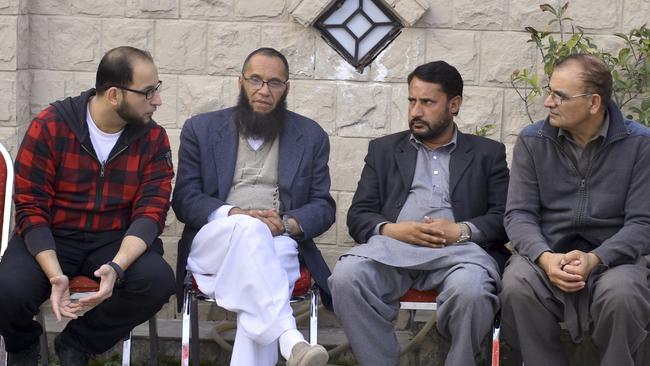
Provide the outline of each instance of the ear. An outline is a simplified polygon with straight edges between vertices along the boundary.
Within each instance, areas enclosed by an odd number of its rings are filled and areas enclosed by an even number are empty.
[[[589,111],[591,114],[595,114],[599,112],[602,106],[602,97],[598,94],[594,94],[592,97],[592,104]]]
[[[243,87],[243,79],[241,75],[238,78],[238,84],[240,91]]]
[[[120,104],[122,97],[123,97],[120,89],[115,87],[111,87],[104,93],[106,100],[113,106],[117,106]]]
[[[450,101],[450,110],[454,116],[455,115],[458,114],[459,111],[462,103],[462,97],[460,96],[454,96]]]
[[[284,92],[289,93],[290,89],[290,83],[288,80],[286,83],[286,91]]]

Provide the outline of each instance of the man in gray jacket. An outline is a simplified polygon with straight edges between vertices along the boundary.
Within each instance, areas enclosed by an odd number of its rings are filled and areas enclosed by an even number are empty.
[[[564,323],[574,343],[579,343],[585,331],[592,329],[592,338],[599,350],[602,365],[647,365],[649,361],[643,343],[650,329],[650,272],[646,258],[650,245],[650,201],[647,195],[650,190],[650,132],[644,126],[626,119],[611,100],[612,78],[607,65],[594,55],[577,54],[568,57],[557,64],[550,80],[544,105],[549,109],[549,117],[523,129],[514,148],[505,218],[506,230],[519,255],[511,257],[504,274],[501,297],[503,332],[507,342],[522,354],[525,366],[546,365],[567,365],[567,359],[560,341],[560,322]]]

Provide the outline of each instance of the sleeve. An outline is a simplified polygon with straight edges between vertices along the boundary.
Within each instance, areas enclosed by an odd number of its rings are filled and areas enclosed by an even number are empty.
[[[380,183],[380,178],[376,168],[375,149],[376,141],[371,141],[368,148],[368,152],[364,160],[365,163],[347,216],[347,223],[350,234],[357,243],[366,243],[381,223],[390,222],[388,218],[381,214]]]
[[[287,211],[282,213],[292,216],[298,223],[302,229],[303,233],[299,240],[304,240],[311,239],[323,233],[330,228],[335,221],[336,209],[336,205],[330,193],[331,182],[328,165],[330,148],[329,139],[326,133],[321,130],[313,146],[313,153],[311,182],[309,186],[309,199],[307,203],[299,207]]]
[[[50,211],[54,194],[54,180],[56,173],[55,163],[52,154],[52,143],[53,139],[47,128],[47,120],[54,118],[54,109],[50,107],[41,112],[30,124],[17,154],[15,164],[15,192],[14,197],[16,216],[16,231],[24,240],[29,252],[33,255],[45,250],[55,249],[55,244],[50,227],[51,221]]]
[[[134,198],[131,220],[131,224],[127,230],[126,235],[133,235],[141,238],[148,246],[161,234],[164,228],[167,212],[170,206],[171,182],[174,175],[173,170],[170,145],[166,132],[162,127],[158,126],[150,131],[148,147],[155,149],[149,156],[147,163],[143,166],[141,182]]]
[[[542,233],[540,223],[540,201],[538,181],[535,170],[533,158],[520,134],[514,148],[509,188],[504,222],[507,233],[515,248],[520,255],[527,257],[534,263],[543,252],[552,251]]]
[[[503,224],[509,180],[509,172],[506,161],[505,146],[502,144],[498,144],[497,150],[490,153],[492,159],[489,164],[486,183],[487,191],[486,203],[487,208],[484,214],[465,220],[472,226],[477,227],[477,235],[471,240],[482,246],[488,246],[492,243],[505,244],[508,240],[505,229]]]
[[[208,217],[225,203],[217,198],[203,192],[203,178],[201,173],[202,161],[209,158],[201,156],[201,149],[200,142],[193,127],[192,118],[185,123],[181,132],[178,159],[177,177],[172,200],[172,206],[177,217],[180,221],[194,228],[199,229],[208,222]]]

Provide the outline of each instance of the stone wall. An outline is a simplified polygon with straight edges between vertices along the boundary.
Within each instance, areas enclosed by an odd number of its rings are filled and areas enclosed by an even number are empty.
[[[503,0],[391,0],[386,2],[401,12],[404,19],[414,22],[360,75],[322,40],[316,30],[308,26],[310,13],[322,10],[327,0],[42,0],[0,0],[0,140],[14,154],[30,119],[51,101],[75,94],[94,85],[94,72],[104,52],[118,45],[131,45],[149,50],[154,56],[164,83],[163,104],[154,118],[167,129],[174,152],[178,149],[180,128],[190,115],[233,105],[238,92],[236,82],[244,56],[259,46],[277,47],[289,58],[291,73],[291,90],[288,100],[289,108],[317,120],[331,137],[332,194],[338,203],[336,224],[317,241],[329,264],[333,266],[338,256],[353,244],[345,226],[345,215],[355,189],[369,140],[406,129],[406,75],[416,66],[430,60],[443,59],[458,67],[466,83],[464,102],[457,120],[462,131],[469,132],[488,123],[496,125],[488,137],[505,142],[510,150],[519,130],[528,123],[522,104],[508,82],[512,70],[536,64],[538,56],[527,41],[523,26],[543,27],[547,20],[539,11],[540,1]],[[573,0],[568,14],[598,40],[616,47],[614,32],[624,32],[647,21],[650,16],[650,0]],[[174,264],[176,243],[183,227],[171,210],[163,237],[169,262]],[[541,105],[533,107],[536,118],[545,116]]]

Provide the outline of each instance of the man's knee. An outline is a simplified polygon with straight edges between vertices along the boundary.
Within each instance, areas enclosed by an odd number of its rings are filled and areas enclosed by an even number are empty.
[[[149,253],[142,256],[134,265],[134,283],[127,285],[131,291],[148,298],[155,302],[167,302],[170,296],[174,293],[175,287],[174,275],[170,266],[159,254]]]
[[[0,299],[5,299],[0,302],[0,317],[7,319],[12,318],[11,314],[15,314],[17,310],[26,306],[33,307],[32,312],[35,314],[40,304],[36,304],[37,293],[34,290],[33,284],[27,283],[23,280],[14,276],[10,276],[5,273],[0,275]]]
[[[363,273],[355,258],[343,257],[336,265],[333,272],[328,281],[328,283],[334,299],[341,297],[347,297],[359,292],[359,286],[363,281]]]
[[[646,278],[642,276],[637,276],[636,269],[629,265],[631,271],[626,271],[625,268],[621,268],[615,267],[602,274],[596,281],[593,292],[593,298],[591,307],[592,315],[597,316],[604,313],[617,313],[621,314],[632,313],[642,311],[646,311],[649,306],[647,297],[650,293]],[[639,306],[644,303],[646,306]]]
[[[502,289],[499,296],[504,307],[515,304],[524,303],[529,299],[535,297],[533,287],[530,285],[532,281],[538,274],[532,266],[532,264],[522,257],[512,257],[507,266],[504,272],[502,282]]]

